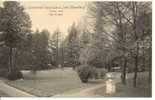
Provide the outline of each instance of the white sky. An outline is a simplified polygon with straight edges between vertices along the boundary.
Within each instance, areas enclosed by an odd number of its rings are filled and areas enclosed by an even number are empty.
[[[25,8],[27,13],[29,14],[32,21],[32,30],[36,30],[38,28],[40,30],[45,29],[49,30],[52,35],[53,31],[59,28],[62,33],[62,34],[66,35],[68,31],[68,27],[72,25],[73,22],[77,22],[81,19],[80,18],[84,16],[86,12],[86,2],[66,2],[46,1],[38,2],[40,1],[29,1],[25,2],[21,2],[21,3]],[[54,12],[49,11],[53,9],[45,8],[45,7],[64,7],[62,6],[72,7],[70,6],[79,7],[75,9],[66,8],[68,9],[63,9],[63,16],[53,16],[49,15]],[[44,7],[44,8],[40,8],[40,7]],[[80,7],[82,8],[79,8]]]

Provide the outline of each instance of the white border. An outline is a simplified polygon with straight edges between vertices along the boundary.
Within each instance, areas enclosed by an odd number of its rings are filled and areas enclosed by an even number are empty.
[[[154,89],[155,89],[154,87],[155,79],[154,81],[153,76],[155,76],[154,69],[155,63],[154,59],[155,61],[155,52],[154,53],[153,51],[155,51],[155,37],[154,33],[155,31],[154,32],[155,26],[155,19],[154,21],[155,14],[154,16],[155,12],[154,10],[155,2],[154,4],[153,0],[0,0],[1,1],[139,1],[137,2],[142,1],[152,1],[152,15],[153,15],[152,17],[152,98],[146,98],[147,99],[153,99],[155,95],[154,92],[155,94]],[[1,100],[48,100],[46,99],[50,100],[48,99],[53,100],[55,99],[60,100],[80,100],[78,99],[83,100],[95,100],[93,99],[100,100],[104,100],[102,99],[106,100],[108,99],[112,100],[116,100],[117,98],[103,98],[99,97],[101,98],[89,97],[88,98],[86,97],[83,98],[79,97],[70,98],[68,97],[69,98],[64,97],[66,98],[61,97],[57,98],[53,97],[55,98],[51,97],[52,98],[48,97],[42,97],[36,98],[38,97],[33,98],[25,97],[17,97],[19,98],[13,97],[3,97],[1,98],[0,99]],[[144,100],[145,98],[136,98],[136,100]],[[118,98],[119,99],[135,99],[133,98]]]
[[[0,0],[3,1],[119,1],[117,2],[122,1],[137,1],[137,2],[141,1],[145,2],[150,1],[154,1],[152,0]]]

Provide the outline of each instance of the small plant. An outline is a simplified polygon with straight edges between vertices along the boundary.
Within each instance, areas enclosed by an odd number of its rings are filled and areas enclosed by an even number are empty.
[[[13,72],[9,72],[6,77],[7,77],[8,80],[15,80],[23,78],[23,74],[19,71],[15,71]]]

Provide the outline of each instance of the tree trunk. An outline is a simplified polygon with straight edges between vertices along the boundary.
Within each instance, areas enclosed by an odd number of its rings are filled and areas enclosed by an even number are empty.
[[[137,79],[138,67],[138,62],[139,50],[139,45],[137,41],[137,47],[135,48],[137,48],[136,52],[135,63],[134,74],[133,83],[133,87],[136,87],[137,83]]]
[[[13,55],[13,48],[11,47],[9,47],[9,73],[12,73],[13,65],[13,60],[12,57],[13,59],[12,53]]]
[[[12,52],[12,60],[13,66],[13,70],[17,70],[15,71],[19,70],[17,71],[21,70],[17,67],[17,58],[16,60],[17,54],[17,49],[15,47]]]
[[[152,83],[152,51],[150,46],[149,49],[149,83]]]
[[[58,69],[59,66],[59,33],[57,33],[57,37],[56,50],[56,65]]]
[[[112,71],[111,70],[111,64],[110,63],[106,64],[108,65],[108,72]]]
[[[146,70],[145,69],[145,52],[144,51],[145,51],[143,46],[143,59],[142,71]]]
[[[122,82],[125,86],[126,82],[126,72],[127,60],[128,59],[124,58],[124,64],[122,74]]]
[[[135,41],[137,42],[136,45],[137,45],[136,48],[135,63],[134,73],[133,82],[133,87],[136,87],[137,81],[137,77],[138,67],[138,63],[139,49],[138,37],[137,32],[137,23],[136,25],[137,19],[137,15],[138,17],[137,13],[137,9],[138,5],[137,7],[136,2],[132,2],[132,13],[133,21],[133,25],[132,25],[135,37]]]
[[[64,48],[63,50],[64,47],[62,45],[62,51],[61,62],[61,66],[63,70],[64,67]]]

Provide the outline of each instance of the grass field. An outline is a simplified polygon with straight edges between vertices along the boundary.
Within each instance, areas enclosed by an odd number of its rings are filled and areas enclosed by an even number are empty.
[[[0,92],[0,97],[7,97],[8,95],[1,91]]]
[[[81,82],[76,72],[71,69],[67,68],[63,70],[59,69],[57,69],[45,71],[40,71],[35,74],[29,71],[23,71],[24,77],[24,79],[22,80],[10,81],[6,81],[6,83],[12,86],[25,91],[36,96],[50,96],[59,94],[68,93],[66,92],[71,93],[69,92],[73,93],[78,91],[89,87],[94,86],[103,82],[103,80],[93,81],[92,81],[87,84],[81,83]]]

